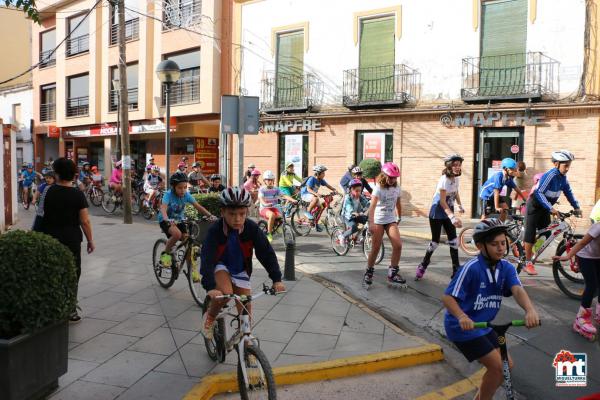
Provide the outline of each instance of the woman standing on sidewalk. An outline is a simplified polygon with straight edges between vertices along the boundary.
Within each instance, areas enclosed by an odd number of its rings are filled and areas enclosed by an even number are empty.
[[[372,247],[368,258],[367,265],[363,280],[363,286],[368,289],[372,283],[374,270],[375,260],[382,245],[384,231],[387,234],[392,244],[392,249],[391,264],[388,270],[387,280],[389,284],[406,285],[406,280],[399,274],[399,262],[401,254],[402,244],[398,227],[398,222],[400,221],[401,211],[400,189],[398,186],[397,180],[400,175],[400,170],[397,165],[391,162],[387,162],[382,167],[382,171],[377,178],[377,183],[371,197],[371,204],[368,212],[369,222],[369,229],[372,235]]]
[[[429,215],[429,223],[431,231],[431,240],[427,248],[423,260],[417,268],[415,281],[422,279],[430,262],[431,257],[436,249],[439,245],[442,227],[443,227],[447,235],[452,263],[452,278],[459,267],[458,248],[456,228],[462,227],[462,223],[460,219],[454,215],[454,206],[457,205],[460,213],[464,213],[459,194],[459,178],[464,158],[458,154],[452,154],[447,156],[444,160],[445,167],[438,182]]]
[[[88,212],[88,204],[83,192],[73,186],[73,182],[77,169],[73,161],[65,158],[59,158],[53,162],[53,169],[56,176],[56,184],[48,187],[42,195],[38,209],[38,215],[42,217],[41,226],[41,231],[55,238],[72,252],[75,262],[78,282],[81,274],[81,255],[82,229],[87,239],[87,250],[88,254],[94,251],[95,247],[92,236],[92,228]],[[70,318],[70,322],[78,322],[82,319],[74,309]]]

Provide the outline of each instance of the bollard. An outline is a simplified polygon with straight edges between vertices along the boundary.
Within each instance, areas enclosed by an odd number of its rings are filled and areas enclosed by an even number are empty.
[[[295,240],[286,240],[285,260],[284,273],[284,279],[288,281],[295,281]]]

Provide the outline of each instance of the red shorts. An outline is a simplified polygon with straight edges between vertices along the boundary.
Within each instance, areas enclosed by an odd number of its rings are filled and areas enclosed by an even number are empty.
[[[269,211],[274,213],[276,217],[281,217],[281,214],[278,208],[274,207],[270,207],[268,208],[264,208],[260,210],[260,216],[266,219],[268,218],[266,214]]]

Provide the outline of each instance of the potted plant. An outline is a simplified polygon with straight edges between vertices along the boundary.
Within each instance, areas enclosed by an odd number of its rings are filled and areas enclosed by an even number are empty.
[[[363,172],[363,176],[367,179],[373,179],[377,177],[381,171],[381,162],[376,159],[363,159],[359,165]]]
[[[36,399],[44,396],[58,386],[58,378],[67,372],[68,356],[68,317],[76,306],[76,286],[77,280],[73,256],[69,250],[53,238],[42,233],[20,231],[16,230],[0,236],[0,306],[0,399],[7,400]]]
[[[196,200],[201,205],[213,215],[220,217],[221,213],[220,210],[221,208],[220,197],[218,193],[201,193],[192,195]],[[194,238],[196,243],[201,244],[203,242],[209,227],[211,224],[208,222],[198,224],[199,230]],[[190,204],[186,205],[185,214],[186,218],[193,219],[199,218],[198,212]]]

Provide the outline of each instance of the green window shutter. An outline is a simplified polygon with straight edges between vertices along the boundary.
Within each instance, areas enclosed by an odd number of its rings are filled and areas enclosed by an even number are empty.
[[[395,50],[395,17],[384,17],[386,18],[366,19],[361,21],[360,32],[359,65],[359,94],[360,100],[364,102],[388,100],[395,97],[394,78]]]
[[[484,2],[482,6],[482,15],[480,61],[480,95],[500,96],[524,93],[524,87],[526,75],[526,50],[527,28],[527,0],[496,0]]]
[[[274,106],[277,108],[289,108],[298,107],[302,105],[304,97],[304,79],[303,75],[304,35],[304,31],[298,31],[289,33],[279,34],[277,42],[276,77],[276,86]]]

